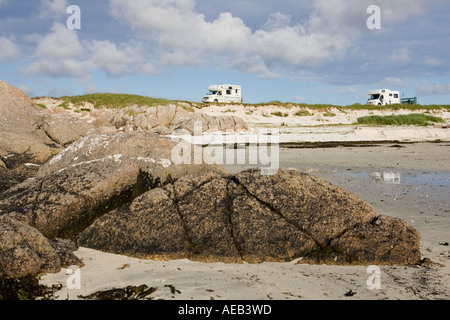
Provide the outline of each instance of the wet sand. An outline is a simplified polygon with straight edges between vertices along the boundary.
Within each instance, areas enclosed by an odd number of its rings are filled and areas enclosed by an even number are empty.
[[[247,300],[351,299],[355,300],[378,299],[403,300],[420,299],[450,299],[450,211],[450,170],[448,158],[450,147],[447,143],[419,143],[394,146],[388,144],[368,147],[348,147],[308,149],[302,148],[281,148],[280,153],[280,168],[294,168],[319,176],[354,193],[373,205],[378,214],[384,214],[403,219],[420,231],[422,256],[438,264],[429,267],[421,266],[381,266],[381,289],[370,289],[367,285],[368,275],[366,266],[345,266],[307,265],[294,263],[229,264],[217,263],[208,264],[193,262],[187,260],[161,261],[142,260],[81,248],[75,253],[84,259],[85,266],[81,270],[81,290],[71,290],[66,287],[68,276],[64,270],[57,274],[44,276],[40,282],[47,285],[62,283],[64,288],[55,294],[61,299],[78,299],[80,295],[87,295],[96,291],[142,284],[158,288],[150,297],[157,299],[210,300],[226,300],[230,299]],[[246,166],[226,166],[233,173],[240,172]],[[351,290],[355,294],[351,296],[344,295]]]

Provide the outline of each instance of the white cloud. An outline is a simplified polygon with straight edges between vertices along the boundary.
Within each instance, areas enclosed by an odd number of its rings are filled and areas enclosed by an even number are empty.
[[[416,86],[415,91],[417,95],[421,95],[425,96],[432,95],[450,95],[450,84],[442,84],[438,82],[434,82],[434,84],[430,84],[429,82],[425,81],[424,83]]]
[[[110,75],[116,76],[120,75],[140,73],[140,72],[149,73],[154,73],[155,69],[150,62],[146,61],[144,57],[146,52],[145,47],[140,43],[126,43],[117,45],[109,41],[99,41],[93,40],[89,45],[90,56],[89,61],[92,67],[98,69],[106,71]]]
[[[245,24],[243,20],[226,12],[219,14],[215,20],[207,21],[204,15],[195,11],[196,0],[110,0],[111,12],[114,17],[128,24],[135,32],[135,36],[145,40],[155,48],[153,54],[158,56],[154,62],[168,67],[183,66],[214,65],[220,68],[229,68],[266,75],[277,73],[283,66],[289,70],[294,66],[301,67],[317,66],[344,58],[348,51],[367,30],[366,23],[368,16],[366,10],[373,0],[337,0],[332,2],[325,0],[314,0],[309,18],[304,21],[293,22],[290,16],[277,12],[270,15],[267,22],[260,28],[254,31]],[[390,24],[406,19],[413,15],[422,14],[430,4],[420,0],[399,0],[394,3],[387,0],[379,0],[378,4],[381,8],[383,23]],[[390,57],[395,61],[409,62],[409,52],[401,48]],[[429,0],[435,2],[441,0]]]
[[[19,57],[20,54],[20,50],[16,43],[12,41],[12,40],[5,37],[0,37],[0,63],[4,62],[8,62],[13,60]]]
[[[49,18],[59,18],[66,14],[66,10],[69,5],[67,0],[42,0],[41,3],[39,16],[44,19]]]
[[[391,55],[390,60],[395,63],[400,63],[402,64],[407,63],[411,61],[410,52],[410,51],[408,48],[404,47],[403,48],[397,49],[395,49]]]
[[[46,36],[39,42],[36,53],[37,56],[42,58],[59,59],[65,59],[76,58],[82,56],[84,49],[78,38],[77,32],[74,30],[70,30],[65,26],[59,23],[55,23],[51,29],[51,33]]]
[[[266,23],[253,30],[241,19],[227,12],[222,12],[214,19],[206,19],[204,15],[196,11],[196,0],[110,0],[111,16],[128,25],[133,31],[128,41],[119,43],[104,39],[99,40],[89,39],[80,40],[78,30],[69,30],[62,23],[55,23],[47,35],[30,34],[25,40],[36,45],[35,59],[26,70],[28,74],[42,74],[54,77],[70,76],[80,79],[95,70],[101,70],[112,76],[136,74],[153,74],[168,68],[183,66],[205,66],[256,74],[261,77],[274,78],[282,75],[297,79],[310,79],[319,75],[311,73],[308,68],[343,60],[357,44],[357,40],[369,32],[366,27],[367,9],[373,0],[313,0],[310,14],[303,21],[294,21],[291,16],[278,12],[269,15]],[[383,23],[395,23],[421,13],[430,4],[419,0],[398,0],[393,4],[387,0],[379,0],[377,4],[381,7]],[[67,0],[41,0],[43,14],[64,15],[68,4]],[[392,53],[391,61],[406,62],[412,60],[408,48],[399,48]],[[430,65],[436,62],[429,60]]]
[[[143,44],[132,40],[128,43],[124,43],[119,45],[107,40],[100,41],[96,40],[91,40],[79,41],[77,30],[70,30],[65,26],[60,23],[55,23],[49,33],[43,36],[27,36],[28,42],[36,42],[35,60],[30,63],[27,68],[21,70],[28,75],[40,75],[52,77],[70,77],[75,78],[85,84],[87,88],[93,88],[93,77],[87,78],[92,70],[99,70],[104,71],[111,76],[116,76],[130,74],[145,73],[150,74],[156,72],[156,69],[152,63],[146,59],[147,49]]]
[[[55,77],[68,76],[78,78],[85,76],[88,71],[89,63],[83,59],[85,51],[83,46],[79,39],[75,30],[70,30],[60,23],[55,23],[52,28],[50,33],[42,37],[34,37],[34,40],[38,42],[35,54],[35,61],[31,62],[24,71],[27,75],[41,75]]]

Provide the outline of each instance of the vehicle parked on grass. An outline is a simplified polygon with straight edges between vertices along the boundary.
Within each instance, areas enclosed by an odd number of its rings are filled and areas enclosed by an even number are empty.
[[[242,94],[242,87],[239,85],[231,85],[225,84],[223,85],[211,85],[209,88],[209,92],[203,98],[203,102],[208,103],[243,103]]]
[[[382,106],[392,104],[400,104],[400,95],[399,91],[394,91],[387,89],[376,89],[378,90],[373,90],[369,91],[369,95],[370,97],[368,100],[368,105],[375,105]]]

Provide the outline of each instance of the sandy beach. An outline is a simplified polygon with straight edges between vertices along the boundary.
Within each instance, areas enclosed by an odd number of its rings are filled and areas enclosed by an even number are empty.
[[[378,214],[384,214],[403,219],[421,232],[421,255],[434,263],[430,266],[380,266],[380,288],[369,288],[368,283],[370,275],[366,266],[339,266],[299,264],[295,261],[287,263],[235,264],[214,263],[208,264],[185,260],[165,261],[141,260],[80,247],[74,254],[83,259],[85,266],[80,269],[80,289],[69,289],[66,284],[70,276],[65,269],[57,274],[48,274],[42,277],[41,284],[50,285],[60,283],[64,287],[55,293],[58,299],[79,299],[94,292],[133,285],[145,284],[156,289],[151,295],[151,299],[210,300],[300,300],[304,299],[323,300],[348,299],[365,300],[385,299],[394,300],[450,299],[450,256],[449,243],[450,211],[448,196],[450,189],[450,171],[448,167],[449,143],[444,143],[384,144],[369,147],[303,148],[280,148],[280,167],[285,168],[295,168],[321,177],[354,193],[373,205]],[[247,166],[227,166],[230,172],[239,172]]]

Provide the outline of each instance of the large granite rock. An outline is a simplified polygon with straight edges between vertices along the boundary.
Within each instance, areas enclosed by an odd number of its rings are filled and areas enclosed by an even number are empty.
[[[56,144],[48,137],[44,131],[40,129],[42,112],[25,93],[15,88],[0,80],[0,157],[5,157],[14,154],[26,154],[35,161],[41,163],[45,161],[53,155],[61,151],[61,146]]]
[[[16,213],[12,213],[0,216],[0,277],[13,277],[18,278],[38,274],[44,272],[59,272],[61,267],[68,267],[73,265],[84,266],[83,262],[72,253],[78,248],[72,241],[63,239],[48,240],[41,232],[20,220],[20,215]]]
[[[156,181],[163,183],[168,180],[172,180],[191,173],[196,173],[215,172],[224,173],[228,172],[221,166],[215,165],[194,164],[194,147],[186,144],[189,147],[185,154],[192,160],[185,164],[176,164],[172,161],[174,148],[183,142],[172,141],[170,138],[162,137],[153,133],[121,133],[111,134],[97,134],[88,136],[79,140],[54,157],[40,168],[36,177],[44,177],[65,168],[109,157],[119,158],[122,163],[126,163],[131,162],[136,164],[140,170],[150,176]],[[206,163],[212,163],[206,154],[202,159]]]
[[[23,221],[34,227],[51,239],[55,237],[70,238],[87,227],[97,218],[117,207],[128,203],[141,194],[153,188],[163,185],[188,173],[220,172],[225,173],[224,169],[218,166],[196,165],[174,165],[170,159],[171,151],[174,145],[170,140],[156,135],[129,133],[120,133],[113,135],[95,135],[89,136],[73,144],[40,168],[36,178],[29,179],[0,194],[0,215],[12,212],[20,213]]]
[[[21,277],[36,274],[40,272],[59,272],[61,265],[61,260],[56,250],[51,245],[50,241],[42,235],[39,231],[25,223],[19,221],[11,217],[5,215],[0,217],[0,276],[6,276]]]
[[[130,201],[134,189],[138,187],[139,168],[131,163],[121,163],[119,158],[107,157],[93,162],[67,168],[47,177],[29,179],[22,183],[13,187],[0,195],[0,215],[15,212],[21,214],[21,220],[36,228],[50,239],[57,237],[68,238],[82,230],[103,213],[107,212],[109,207],[113,207]]]
[[[143,194],[130,203],[101,217],[77,236],[76,241],[80,245],[110,252],[139,257],[182,258],[208,262],[215,261],[235,262],[288,261],[298,258],[310,263],[369,264],[414,264],[420,262],[420,237],[417,231],[398,219],[381,217],[377,218],[372,207],[357,197],[316,177],[294,171],[281,170],[277,175],[262,176],[258,170],[249,170],[235,176],[226,176],[214,174],[185,176],[161,188],[157,188]]]

